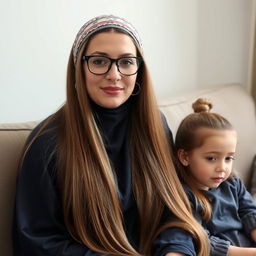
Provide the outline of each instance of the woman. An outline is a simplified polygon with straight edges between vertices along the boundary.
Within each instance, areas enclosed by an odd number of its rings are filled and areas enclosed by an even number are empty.
[[[188,201],[177,178],[172,162],[170,141],[171,134],[158,109],[147,68],[142,56],[141,42],[135,28],[124,19],[111,15],[97,17],[87,22],[80,30],[75,40],[69,60],[67,75],[67,100],[60,109],[37,127],[31,135],[24,154],[17,184],[16,207],[14,225],[14,255],[31,255],[35,256],[48,255],[87,255],[134,255],[208,255],[208,248],[204,231],[192,216]]]

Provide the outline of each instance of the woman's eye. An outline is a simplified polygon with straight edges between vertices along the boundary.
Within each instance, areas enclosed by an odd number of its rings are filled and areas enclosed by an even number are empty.
[[[96,57],[91,57],[89,61],[89,65],[96,66],[104,66],[108,65],[110,61],[109,60],[109,59],[104,57],[98,56],[94,56]]]
[[[134,65],[135,60],[134,62],[134,60],[129,58],[124,58],[126,59],[120,59],[120,65],[126,66],[133,65]]]
[[[94,65],[103,65],[107,62],[105,60],[101,59],[94,59],[93,62]]]

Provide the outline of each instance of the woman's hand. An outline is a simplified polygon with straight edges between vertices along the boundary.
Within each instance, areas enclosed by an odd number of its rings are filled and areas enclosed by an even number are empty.
[[[228,256],[255,256],[256,254],[256,248],[247,248],[243,247],[229,246],[228,252]]]

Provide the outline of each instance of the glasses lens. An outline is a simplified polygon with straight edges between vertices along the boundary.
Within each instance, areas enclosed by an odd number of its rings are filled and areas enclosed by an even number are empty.
[[[110,64],[111,64],[111,60],[105,57],[99,56],[92,56],[94,57],[90,57],[88,61],[88,66],[90,71],[95,74],[103,74],[107,72]]]
[[[136,74],[139,68],[140,62],[140,61],[139,57],[124,57],[117,59],[111,59],[107,57],[101,56],[88,56],[87,58],[88,67],[90,71],[91,72],[95,74],[104,74],[108,72],[111,67],[112,62],[116,62],[118,69],[119,72],[124,75],[131,75]]]
[[[125,75],[131,75],[135,74],[138,70],[139,66],[139,60],[135,57],[123,57],[118,60],[118,66],[120,73],[124,74]]]

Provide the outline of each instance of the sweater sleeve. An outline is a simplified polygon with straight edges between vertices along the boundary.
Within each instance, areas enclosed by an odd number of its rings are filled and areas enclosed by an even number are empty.
[[[211,236],[209,237],[210,241],[210,246],[211,244],[210,252],[210,256],[227,256],[228,254],[228,249],[230,245],[230,242],[219,238],[214,236]]]
[[[171,252],[179,252],[189,256],[196,256],[196,251],[192,236],[187,232],[186,231],[181,229],[182,228],[171,227],[173,228],[168,228],[159,234],[159,235],[154,242],[153,247],[153,255],[156,256],[163,256]]]
[[[198,201],[196,197],[191,190],[188,185],[184,185],[184,189],[187,195],[191,205],[194,215],[194,216],[197,220],[202,226],[207,234],[210,242],[210,256],[227,256],[228,254],[228,249],[230,245],[230,242],[226,240],[221,239],[215,236],[212,236],[209,231],[204,224],[204,223],[201,217],[201,206]]]
[[[25,256],[29,255],[38,256],[95,256],[104,255],[90,250],[85,246],[75,241],[68,232],[64,224],[61,203],[56,182],[56,178],[55,161],[49,161],[51,139],[45,134],[35,140],[26,154],[21,168],[19,172],[17,184],[14,216],[13,229],[13,242],[14,256]]]
[[[256,228],[256,204],[251,195],[247,190],[244,185],[241,179],[237,178],[233,181],[237,183],[236,187],[237,187],[238,198],[239,206],[239,215],[241,219],[243,226],[244,229],[247,234],[249,234],[251,230]]]

